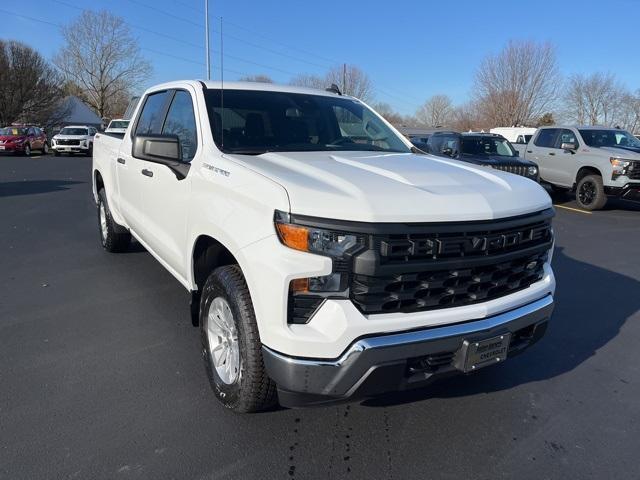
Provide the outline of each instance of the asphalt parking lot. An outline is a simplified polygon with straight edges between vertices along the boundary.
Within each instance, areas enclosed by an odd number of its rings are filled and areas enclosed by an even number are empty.
[[[108,254],[100,248],[95,211],[90,194],[90,158],[0,157],[0,479],[112,479],[117,478],[190,479],[441,479],[489,479],[640,478],[640,421],[640,205],[612,201],[606,210],[589,214],[576,210],[571,196],[557,197],[556,249],[553,261],[558,283],[556,312],[546,337],[526,354],[472,376],[451,378],[422,391],[388,396],[356,404],[301,410],[279,410],[253,415],[236,415],[224,410],[211,395],[200,356],[199,333],[190,324],[187,291],[137,244],[127,254]]]

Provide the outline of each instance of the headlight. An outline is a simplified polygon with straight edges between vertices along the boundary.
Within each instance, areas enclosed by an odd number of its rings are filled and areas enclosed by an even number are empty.
[[[632,169],[633,162],[630,160],[611,157],[610,160],[613,169],[612,174],[612,179],[615,180],[619,176],[626,175],[629,169]]]
[[[364,236],[310,225],[304,225],[293,222],[289,214],[284,212],[276,211],[274,220],[277,233],[280,240],[285,246],[297,250],[330,257],[332,261],[332,272],[327,275],[312,277],[298,278],[291,280],[289,285],[288,314],[288,324],[303,324],[309,322],[315,312],[326,298],[348,298],[349,292],[349,267],[350,257],[364,247]]]
[[[280,239],[283,244],[294,249],[336,258],[342,257],[351,250],[357,248],[362,242],[357,235],[308,226],[290,223],[290,218],[288,214],[283,212],[277,211],[275,218],[275,225]]]
[[[528,167],[527,171],[530,176],[536,176],[538,172],[538,168],[535,166],[532,166]]]

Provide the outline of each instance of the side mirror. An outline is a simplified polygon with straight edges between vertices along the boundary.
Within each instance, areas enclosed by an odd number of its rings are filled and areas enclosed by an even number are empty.
[[[574,143],[563,143],[562,142],[561,147],[562,150],[574,152],[576,149],[577,151],[577,145]]]
[[[132,155],[134,158],[164,165],[171,169],[179,180],[185,179],[191,165],[182,162],[182,155],[179,138],[175,135],[137,135],[133,138]]]
[[[519,151],[514,149],[514,156],[519,157],[520,153]]]

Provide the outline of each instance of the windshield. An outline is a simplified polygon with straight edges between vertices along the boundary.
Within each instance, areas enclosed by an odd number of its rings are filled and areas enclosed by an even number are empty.
[[[126,129],[129,123],[129,121],[111,121],[108,128],[124,128]]]
[[[0,135],[7,136],[23,136],[27,134],[27,129],[25,128],[7,127],[3,128],[0,128]]]
[[[461,141],[462,145],[461,150],[463,155],[471,155],[515,157],[516,155],[515,150],[507,140],[501,137],[477,136],[463,136]]]
[[[81,136],[88,135],[88,130],[84,128],[70,128],[66,127],[68,128],[64,128],[60,131],[60,135],[72,135]]]
[[[588,146],[595,147],[631,147],[640,148],[640,141],[628,132],[623,130],[611,129],[581,129],[579,131],[584,141]]]
[[[349,98],[284,92],[240,90],[224,90],[224,113],[221,107],[220,90],[209,89],[206,93],[206,101],[215,143],[225,152],[257,155],[272,151],[288,152],[297,151],[353,151],[410,152],[410,148],[370,110],[358,101]]]

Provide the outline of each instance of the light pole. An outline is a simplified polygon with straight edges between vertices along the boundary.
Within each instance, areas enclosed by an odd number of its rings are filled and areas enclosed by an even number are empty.
[[[207,81],[211,79],[210,54],[209,29],[209,0],[205,0],[205,37],[206,71],[206,75]]]

